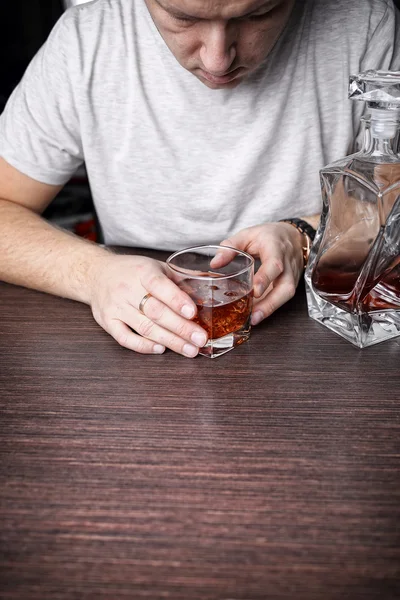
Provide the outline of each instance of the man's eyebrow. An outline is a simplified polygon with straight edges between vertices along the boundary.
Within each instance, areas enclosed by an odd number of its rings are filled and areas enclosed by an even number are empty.
[[[192,19],[200,18],[190,15],[172,7],[169,7],[159,0],[155,0],[156,4],[157,4],[164,10],[170,14],[177,17]],[[255,13],[261,12],[270,8],[274,8],[279,2],[279,0],[267,0],[263,4],[240,16],[235,18],[241,18],[250,16]]]
[[[170,14],[177,16],[188,17],[189,15],[171,7],[165,6],[164,3],[159,0],[155,0],[156,4],[158,4],[162,9]]]
[[[279,0],[268,0],[258,7],[250,11],[244,15],[243,14],[244,17],[249,16],[250,16],[255,13],[261,12],[264,10],[266,10],[274,8],[279,4]]]

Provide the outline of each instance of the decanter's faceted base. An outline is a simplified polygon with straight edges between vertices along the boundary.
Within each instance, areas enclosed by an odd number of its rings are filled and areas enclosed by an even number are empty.
[[[383,312],[378,312],[358,314],[348,312],[341,309],[320,297],[307,282],[306,286],[308,309],[310,317],[314,319],[329,329],[347,340],[357,347],[362,348],[370,346],[400,336],[400,311],[392,310],[387,310]]]

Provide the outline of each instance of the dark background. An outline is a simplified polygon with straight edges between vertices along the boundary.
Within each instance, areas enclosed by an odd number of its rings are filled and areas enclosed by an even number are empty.
[[[55,23],[64,11],[64,5],[62,0],[0,0],[0,113],[1,113],[9,96],[20,80],[31,59],[45,41]],[[81,167],[44,213],[45,217],[55,223],[83,237],[96,241],[101,242],[102,238],[101,230],[95,212],[89,185],[84,167]]]
[[[0,48],[1,52],[0,69],[0,113],[6,100],[22,76],[30,60],[44,42],[57,19],[61,16],[63,9],[62,0],[0,0]]]

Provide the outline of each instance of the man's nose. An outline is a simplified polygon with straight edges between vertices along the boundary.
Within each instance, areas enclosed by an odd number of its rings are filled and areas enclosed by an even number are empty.
[[[207,29],[204,33],[200,55],[203,64],[204,70],[215,76],[222,76],[228,72],[236,56],[236,45],[233,33],[228,24],[221,22],[207,23]]]

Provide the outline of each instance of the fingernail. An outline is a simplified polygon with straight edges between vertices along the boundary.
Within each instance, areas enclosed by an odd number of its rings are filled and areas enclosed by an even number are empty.
[[[157,344],[153,346],[153,353],[157,354],[161,354],[165,351],[165,347],[161,345]]]
[[[188,344],[185,344],[183,348],[183,353],[185,356],[193,358],[194,357],[198,354],[198,348]]]
[[[255,326],[257,325],[263,320],[264,316],[262,312],[260,311],[256,311],[256,312],[252,314],[251,320],[251,324]]]
[[[194,317],[195,313],[195,311],[193,307],[189,305],[184,305],[181,310],[181,313],[184,317],[188,319],[192,319]]]
[[[203,347],[206,343],[207,339],[206,335],[198,332],[196,332],[192,334],[191,339],[194,344],[199,347]]]

